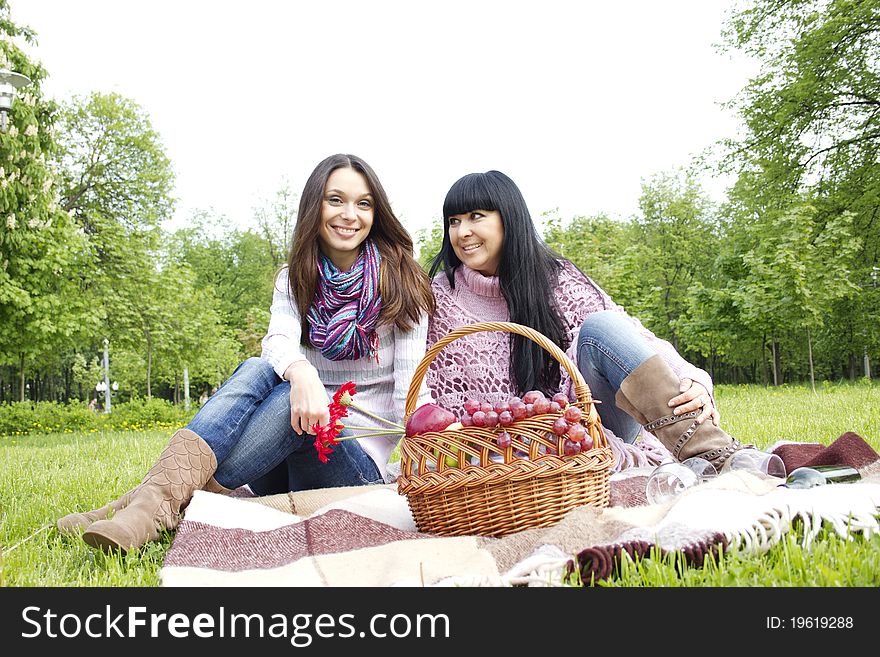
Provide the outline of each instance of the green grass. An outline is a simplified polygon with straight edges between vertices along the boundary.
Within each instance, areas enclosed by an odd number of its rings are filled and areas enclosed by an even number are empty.
[[[97,508],[137,484],[167,442],[170,431],[123,431],[79,434],[41,434],[0,439],[0,585],[18,587],[43,586],[156,586],[164,555],[171,542],[171,535],[126,556],[108,555],[90,548],[80,540],[63,538],[54,530],[55,519],[71,511]],[[843,540],[831,531],[824,534],[807,551],[798,544],[796,530],[764,555],[750,556],[733,551],[698,568],[688,568],[678,555],[656,555],[636,562],[624,562],[615,577],[603,586],[648,587],[845,586],[880,586],[880,536]],[[808,386],[788,386],[772,389],[759,386],[719,386],[715,393],[725,429],[740,439],[764,448],[781,439],[829,443],[846,431],[855,431],[880,452],[880,384],[857,383],[823,384],[814,394]]]

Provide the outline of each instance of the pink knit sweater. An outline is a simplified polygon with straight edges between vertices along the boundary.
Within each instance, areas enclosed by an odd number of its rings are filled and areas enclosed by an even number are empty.
[[[456,413],[462,413],[464,401],[469,397],[491,402],[501,401],[525,391],[515,390],[510,371],[510,333],[494,331],[474,333],[455,340],[442,349],[431,362],[425,378],[436,403]],[[487,277],[461,264],[455,273],[455,288],[451,289],[444,271],[435,276],[432,287],[436,302],[436,311],[429,320],[428,335],[429,347],[451,330],[460,326],[485,321],[509,321],[509,312],[497,277]],[[605,310],[626,311],[566,260],[556,289],[548,292],[553,293],[564,318],[568,337],[567,356],[576,364],[577,337],[584,319],[591,313]],[[712,382],[708,373],[685,361],[670,343],[657,337],[635,318],[630,318],[637,330],[666,361],[679,377],[689,377],[705,386],[712,394]],[[561,367],[562,376],[559,388],[575,400],[569,374]]]

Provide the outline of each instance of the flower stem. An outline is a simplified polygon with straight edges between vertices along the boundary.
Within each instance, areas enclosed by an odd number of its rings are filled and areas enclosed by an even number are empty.
[[[405,431],[404,427],[398,424],[359,407],[353,403],[349,405],[358,411],[375,419],[396,428],[401,432]]]
[[[396,428],[393,430],[385,429],[377,427],[364,426],[348,425],[344,425],[344,428],[349,429],[359,430],[371,432],[379,432],[385,434],[389,434],[400,433],[404,432],[400,429]]]
[[[345,435],[339,435],[333,439],[338,442],[343,440],[356,439],[360,438],[380,436],[398,435],[402,432],[394,431],[379,431],[375,432],[371,432]]]

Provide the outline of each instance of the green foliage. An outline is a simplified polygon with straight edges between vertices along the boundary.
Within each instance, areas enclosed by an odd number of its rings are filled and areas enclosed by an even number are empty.
[[[63,107],[60,123],[60,147],[56,163],[62,173],[62,205],[77,221],[88,241],[89,263],[81,268],[81,298],[87,299],[100,323],[82,335],[85,340],[96,335],[109,338],[115,345],[143,350],[147,368],[144,374],[149,392],[155,334],[164,331],[169,312],[165,301],[175,288],[175,281],[164,279],[156,263],[160,258],[161,222],[171,217],[172,207],[173,171],[160,139],[143,109],[134,102],[117,94],[93,93],[86,97],[75,97]]]
[[[218,234],[211,226],[223,225],[223,221],[206,213],[196,213],[188,225],[168,236],[168,249],[175,262],[188,265],[194,276],[193,285],[200,290],[210,290],[216,298],[215,305],[221,321],[231,330],[238,331],[245,327],[249,316],[253,322],[260,320],[259,311],[267,311],[272,299],[274,276],[286,259],[279,260],[278,245],[265,236],[251,231],[242,231],[226,226],[224,231]],[[269,215],[263,212],[261,230],[277,241],[277,234],[289,228],[282,216],[277,225],[267,224]]]
[[[111,414],[102,415],[104,422],[104,430],[109,431],[124,429],[137,431],[166,428],[173,430],[185,425],[194,415],[196,411],[194,404],[190,411],[185,411],[183,406],[174,404],[164,399],[151,398],[149,399],[137,399],[113,405]]]
[[[127,229],[136,234],[149,231],[171,216],[173,204],[174,173],[158,133],[153,130],[149,117],[137,103],[118,94],[93,93],[85,97],[75,97],[63,107],[59,124],[61,146],[59,153],[62,176],[64,209],[74,211],[87,233],[93,235],[112,228]],[[101,247],[107,248],[112,243],[100,240]]]
[[[640,215],[636,217],[633,249],[636,256],[628,261],[635,266],[626,272],[626,276],[640,281],[641,296],[631,308],[647,327],[669,339],[677,348],[681,348],[678,338],[679,323],[685,319],[688,311],[688,298],[693,285],[703,273],[709,269],[717,240],[717,233],[710,203],[693,176],[683,171],[660,173],[643,183],[640,201]]]
[[[195,412],[195,404],[190,411],[185,411],[183,405],[175,405],[163,399],[135,399],[125,402],[112,402],[110,414],[103,413],[103,397],[94,412],[83,402],[60,403],[56,402],[17,402],[9,404],[0,404],[0,436],[20,438],[23,444],[27,444],[30,436],[54,432],[66,434],[125,430],[138,431],[153,429],[175,429],[185,425]]]
[[[592,217],[576,217],[566,223],[558,214],[554,213],[546,217],[544,238],[549,247],[562,256],[570,260],[622,305],[628,306],[629,302],[638,298],[637,291],[640,287],[639,283],[626,276],[625,272],[634,239],[632,223],[618,221],[603,215]]]
[[[58,204],[55,176],[49,162],[57,148],[53,131],[57,110],[55,104],[42,98],[41,84],[48,74],[40,65],[30,61],[15,43],[17,36],[33,43],[33,33],[27,28],[18,27],[10,21],[8,4],[4,1],[0,6],[0,65],[30,77],[31,84],[21,89],[10,111],[7,131],[0,133],[0,363],[12,364],[19,369],[23,395],[25,369],[44,354],[66,347],[80,325],[87,322],[87,310],[78,297],[73,274],[80,265],[83,242],[68,214]]]
[[[439,252],[441,248],[443,240],[443,223],[439,221],[429,229],[420,229],[417,233],[415,243],[415,250],[417,254],[417,260],[424,270],[429,272],[431,263],[434,258]]]
[[[286,263],[288,246],[297,219],[298,209],[298,197],[290,188],[289,182],[285,179],[277,191],[273,200],[255,209],[255,218],[262,243],[261,248],[265,249],[269,255],[273,269],[277,269]]]
[[[740,4],[728,22],[723,36],[727,48],[741,50],[760,63],[760,72],[729,105],[740,112],[745,129],[742,138],[728,141],[724,169],[740,174],[730,196],[733,213],[761,225],[750,230],[753,238],[771,235],[785,214],[794,217],[805,204],[815,209],[813,237],[846,215],[851,223],[850,236],[861,237],[856,252],[828,252],[819,260],[818,269],[842,279],[848,276],[862,289],[843,295],[825,295],[824,314],[838,320],[825,327],[835,338],[828,341],[843,360],[852,362],[866,346],[875,353],[880,345],[880,333],[875,329],[880,306],[866,285],[871,268],[880,264],[880,222],[876,221],[880,190],[880,49],[880,0],[754,0]],[[799,304],[802,317],[806,306]],[[819,343],[830,336],[818,336]]]

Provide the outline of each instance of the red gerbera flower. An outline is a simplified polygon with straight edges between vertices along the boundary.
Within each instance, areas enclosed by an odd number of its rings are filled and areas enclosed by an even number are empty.
[[[350,381],[345,383],[334,393],[333,398],[334,402],[343,406],[348,406],[352,404],[352,398],[356,392],[356,384]]]
[[[320,462],[327,462],[329,454],[333,452],[333,446],[337,444],[342,440],[371,436],[403,434],[404,427],[356,406],[351,399],[356,392],[356,385],[350,381],[343,384],[333,395],[333,400],[328,406],[330,418],[328,424],[320,427],[317,423],[310,428],[315,437],[315,446]],[[367,431],[367,433],[347,435],[339,438],[339,432],[347,427],[340,420],[348,415],[348,409],[349,405],[362,413],[394,427],[394,430],[383,430],[372,427],[362,427],[350,426],[347,428]]]

